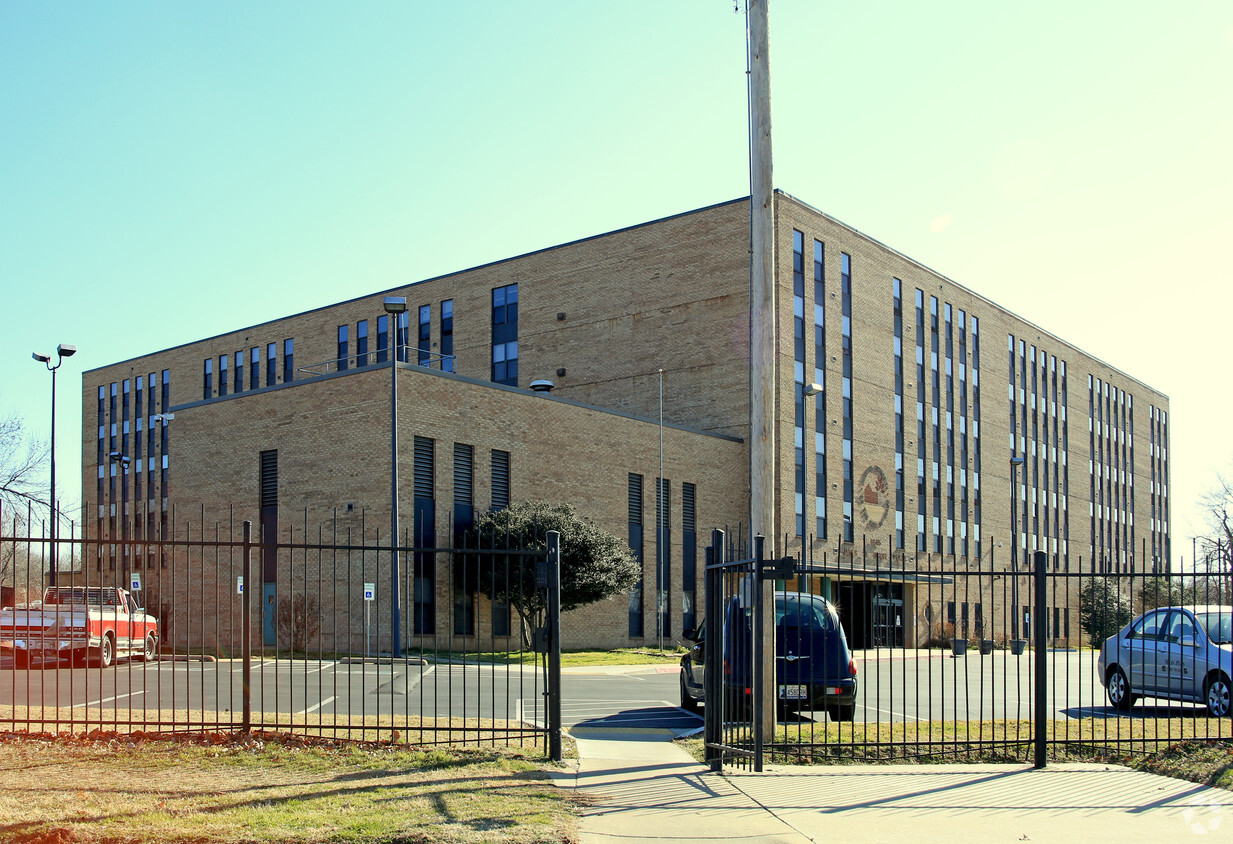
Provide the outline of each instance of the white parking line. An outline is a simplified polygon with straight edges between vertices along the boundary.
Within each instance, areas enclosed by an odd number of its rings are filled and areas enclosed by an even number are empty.
[[[311,713],[329,704],[335,700],[335,696],[331,696],[305,709],[296,714],[306,714]]]
[[[127,698],[146,694],[144,690],[139,690],[127,694],[119,695],[95,701],[85,702],[73,705],[73,708],[80,708],[94,706],[100,706],[103,704]]]

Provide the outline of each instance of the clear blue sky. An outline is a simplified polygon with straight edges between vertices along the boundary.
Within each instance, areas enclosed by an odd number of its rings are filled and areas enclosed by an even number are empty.
[[[77,500],[81,370],[380,289],[748,194],[744,22],[729,0],[177,3],[8,0],[0,5],[0,270],[6,325],[0,336],[0,412],[17,411],[42,436],[48,432],[49,377],[29,357],[68,341],[81,349],[61,370],[58,451],[66,498]],[[1228,367],[1233,289],[1233,5],[1224,0],[1188,0],[1162,5],[1046,0],[1035,3],[770,0],[776,185],[1171,395],[1175,553],[1188,555],[1197,497],[1233,460]]]

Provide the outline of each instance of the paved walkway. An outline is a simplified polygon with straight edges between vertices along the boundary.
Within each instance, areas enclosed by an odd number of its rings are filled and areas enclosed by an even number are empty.
[[[774,766],[763,773],[711,773],[662,735],[578,730],[578,771],[556,776],[559,785],[576,789],[588,802],[581,825],[582,844],[661,841],[678,842],[728,841],[757,844],[849,841],[872,842],[1013,842],[1115,842],[1200,838],[1233,841],[1233,793],[1109,765],[1056,764],[1039,771],[1023,765],[867,765],[800,767]]]

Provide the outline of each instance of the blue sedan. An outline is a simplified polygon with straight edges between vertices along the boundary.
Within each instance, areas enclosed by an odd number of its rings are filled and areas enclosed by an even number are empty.
[[[1128,711],[1138,697],[1145,697],[1202,703],[1213,718],[1230,715],[1233,680],[1233,607],[1216,605],[1179,607],[1161,607],[1147,611],[1104,642],[1097,665],[1098,675],[1105,686],[1110,703],[1119,710]]]

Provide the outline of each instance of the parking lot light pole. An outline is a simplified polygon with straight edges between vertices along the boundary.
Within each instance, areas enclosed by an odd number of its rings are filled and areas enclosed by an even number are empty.
[[[48,585],[53,586],[57,585],[57,576],[59,551],[57,543],[58,511],[56,496],[56,444],[55,440],[56,398],[56,372],[63,362],[64,358],[74,355],[77,350],[76,346],[68,344],[60,344],[57,348],[57,362],[53,367],[50,354],[32,353],[34,361],[43,362],[52,375],[51,411],[49,502],[50,524],[50,558],[48,580]]]
[[[391,596],[392,654],[394,658],[401,658],[400,632],[401,628],[400,607],[400,579],[398,549],[399,524],[398,465],[398,414],[397,391],[397,364],[399,359],[400,317],[407,309],[406,297],[385,297],[383,301],[384,310],[392,316],[394,333],[393,354],[390,362],[391,370],[391,581],[392,585]]]
[[[1018,468],[1025,464],[1025,458],[1017,455],[1012,455],[1010,459],[1011,480],[1010,499],[1010,509],[1012,533],[1012,640],[1019,640],[1019,617],[1020,610],[1018,594],[1019,577],[1018,564],[1018,558],[1019,544],[1017,539],[1018,531],[1018,519],[1017,498],[1018,493],[1017,480]]]

